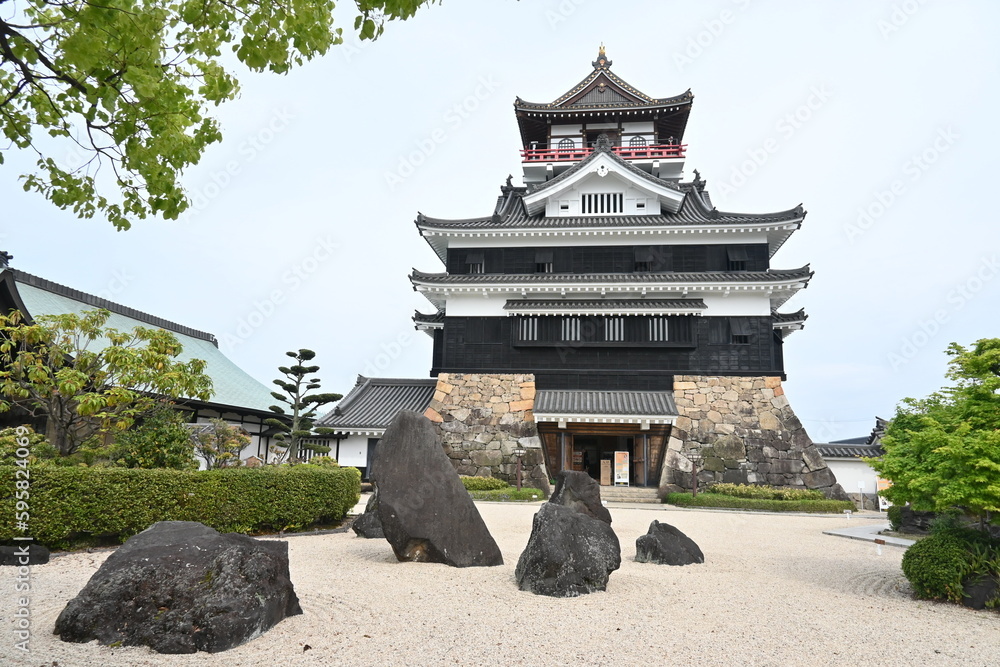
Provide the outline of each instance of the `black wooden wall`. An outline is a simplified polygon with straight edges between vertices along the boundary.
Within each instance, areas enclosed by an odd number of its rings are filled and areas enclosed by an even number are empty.
[[[747,258],[743,271],[766,271],[769,266],[767,244],[708,244],[704,245],[614,246],[571,247],[489,248],[449,249],[445,268],[449,274],[468,274],[468,255],[483,256],[483,273],[508,274],[535,273],[538,253],[552,253],[552,273],[631,273],[635,271],[637,259],[650,258],[648,270],[652,272],[672,271],[681,272],[726,271],[730,269],[729,258],[731,251],[744,251]]]
[[[558,342],[546,341],[518,342],[515,337],[518,317],[446,317],[443,331],[435,336],[434,367],[431,372],[494,372],[499,373],[530,372],[539,377],[539,386],[545,388],[586,389],[631,389],[638,390],[671,389],[673,374],[730,375],[783,375],[781,340],[773,331],[770,317],[743,317],[740,329],[749,332],[738,344],[733,342],[730,317],[690,317],[690,340],[670,343],[578,341]],[[558,321],[559,317],[547,316],[540,318]]]

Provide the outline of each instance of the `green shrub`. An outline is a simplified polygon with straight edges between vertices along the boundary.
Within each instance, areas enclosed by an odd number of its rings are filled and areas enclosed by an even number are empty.
[[[805,500],[824,500],[825,496],[819,491],[801,488],[794,488],[776,487],[765,485],[754,485],[723,483],[717,483],[709,487],[710,493],[742,498],[778,500],[794,501]]]
[[[189,432],[185,425],[185,416],[168,405],[160,405],[143,418],[141,422],[115,436],[115,441],[107,453],[108,457],[115,465],[128,468],[159,468],[196,469],[198,464],[194,456],[194,449]]]
[[[461,476],[460,479],[467,490],[472,491],[479,491],[500,490],[508,488],[508,483],[498,478],[490,477],[481,477]]]
[[[58,451],[48,441],[43,434],[37,433],[28,424],[23,426],[0,429],[0,466],[7,465],[14,465],[19,458],[16,453],[26,441],[30,454],[28,458],[29,463],[33,465],[46,462],[58,456]]]
[[[894,531],[898,531],[901,526],[902,519],[901,514],[903,507],[898,505],[891,505],[887,510],[887,515],[890,525],[890,530]]]
[[[705,492],[693,497],[688,493],[672,493],[667,495],[663,502],[669,504],[686,507],[699,507],[798,512],[825,513],[836,513],[856,509],[851,501],[825,500],[780,500],[756,498],[743,498],[709,492]]]
[[[307,464],[329,467],[340,467],[337,459],[324,455],[318,455],[312,457]]]
[[[470,491],[470,496],[476,500],[495,501],[500,502],[523,501],[536,501],[544,500],[544,494],[539,489],[524,487],[519,491],[514,487],[510,486],[506,486],[502,489],[498,489],[477,491]]]
[[[312,525],[340,521],[360,499],[360,471],[351,467],[338,468],[306,465],[208,470],[137,469],[41,466],[30,468],[29,532],[37,541],[52,548],[64,548],[93,539],[122,541],[161,520],[199,521],[222,532],[251,532],[300,529]],[[15,517],[15,477],[18,467],[0,467],[0,487],[9,495],[0,495],[0,515]],[[15,531],[13,521],[0,522],[0,543],[24,533]]]
[[[949,534],[939,533],[928,537],[910,546],[904,554],[902,561],[903,572],[919,598],[946,600],[961,602],[963,591],[963,579],[968,568],[971,555],[960,540]]]

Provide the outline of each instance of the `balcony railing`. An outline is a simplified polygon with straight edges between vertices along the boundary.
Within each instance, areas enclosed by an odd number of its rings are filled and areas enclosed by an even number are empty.
[[[681,158],[685,157],[687,144],[664,144],[638,147],[612,146],[612,151],[625,159],[658,159]],[[594,149],[590,147],[558,148],[542,148],[536,147],[521,150],[523,162],[547,162],[576,161],[585,158],[591,154]]]

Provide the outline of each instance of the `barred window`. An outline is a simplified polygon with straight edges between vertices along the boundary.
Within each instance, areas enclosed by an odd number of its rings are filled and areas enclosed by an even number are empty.
[[[651,317],[649,320],[649,340],[652,342],[666,342],[670,340],[669,331],[669,317]]]
[[[630,138],[629,142],[629,146],[634,148],[637,147],[645,147],[647,142],[645,138],[639,135],[635,135]]]
[[[562,320],[561,325],[561,340],[566,341],[579,341],[581,334],[581,320],[577,317],[567,317]]]
[[[573,139],[567,138],[563,138],[565,139],[560,140],[558,144],[558,148],[566,150],[567,149],[571,149],[575,148],[575,143]]]
[[[539,318],[535,317],[526,317],[519,320],[519,339],[522,341],[538,341],[538,322]]]
[[[624,317],[604,317],[604,335],[605,341],[613,342],[616,341],[624,341]]]
[[[582,213],[591,215],[612,214],[622,213],[624,209],[623,205],[624,193],[588,193],[582,195]]]

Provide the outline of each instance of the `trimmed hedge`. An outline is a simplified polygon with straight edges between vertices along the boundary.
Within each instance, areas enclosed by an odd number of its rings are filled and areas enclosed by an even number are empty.
[[[500,502],[523,501],[540,501],[545,499],[542,491],[535,488],[524,487],[519,491],[514,487],[510,486],[506,486],[502,489],[476,491],[470,491],[471,497],[475,500],[496,501]]]
[[[299,465],[278,467],[232,468],[205,471],[76,467],[70,468],[40,466],[30,468],[29,535],[50,548],[66,548],[73,544],[93,540],[122,542],[160,520],[198,521],[220,531],[248,533],[273,530],[292,530],[341,520],[360,498],[360,473],[357,468]],[[25,533],[15,530],[15,475],[18,467],[0,467],[0,543]]]
[[[693,498],[690,493],[671,493],[666,496],[664,503],[685,507],[730,508],[735,509],[798,512],[823,513],[835,513],[856,509],[854,504],[849,501],[827,500],[780,500],[753,498],[741,498],[709,492],[703,492]]]
[[[794,488],[776,487],[765,485],[754,485],[723,483],[718,483],[710,486],[707,492],[741,498],[763,499],[791,501],[810,500],[823,500],[826,498],[821,491],[801,488]]]
[[[470,476],[459,476],[466,490],[473,491],[479,491],[500,490],[508,488],[507,482],[497,478],[492,477]]]

